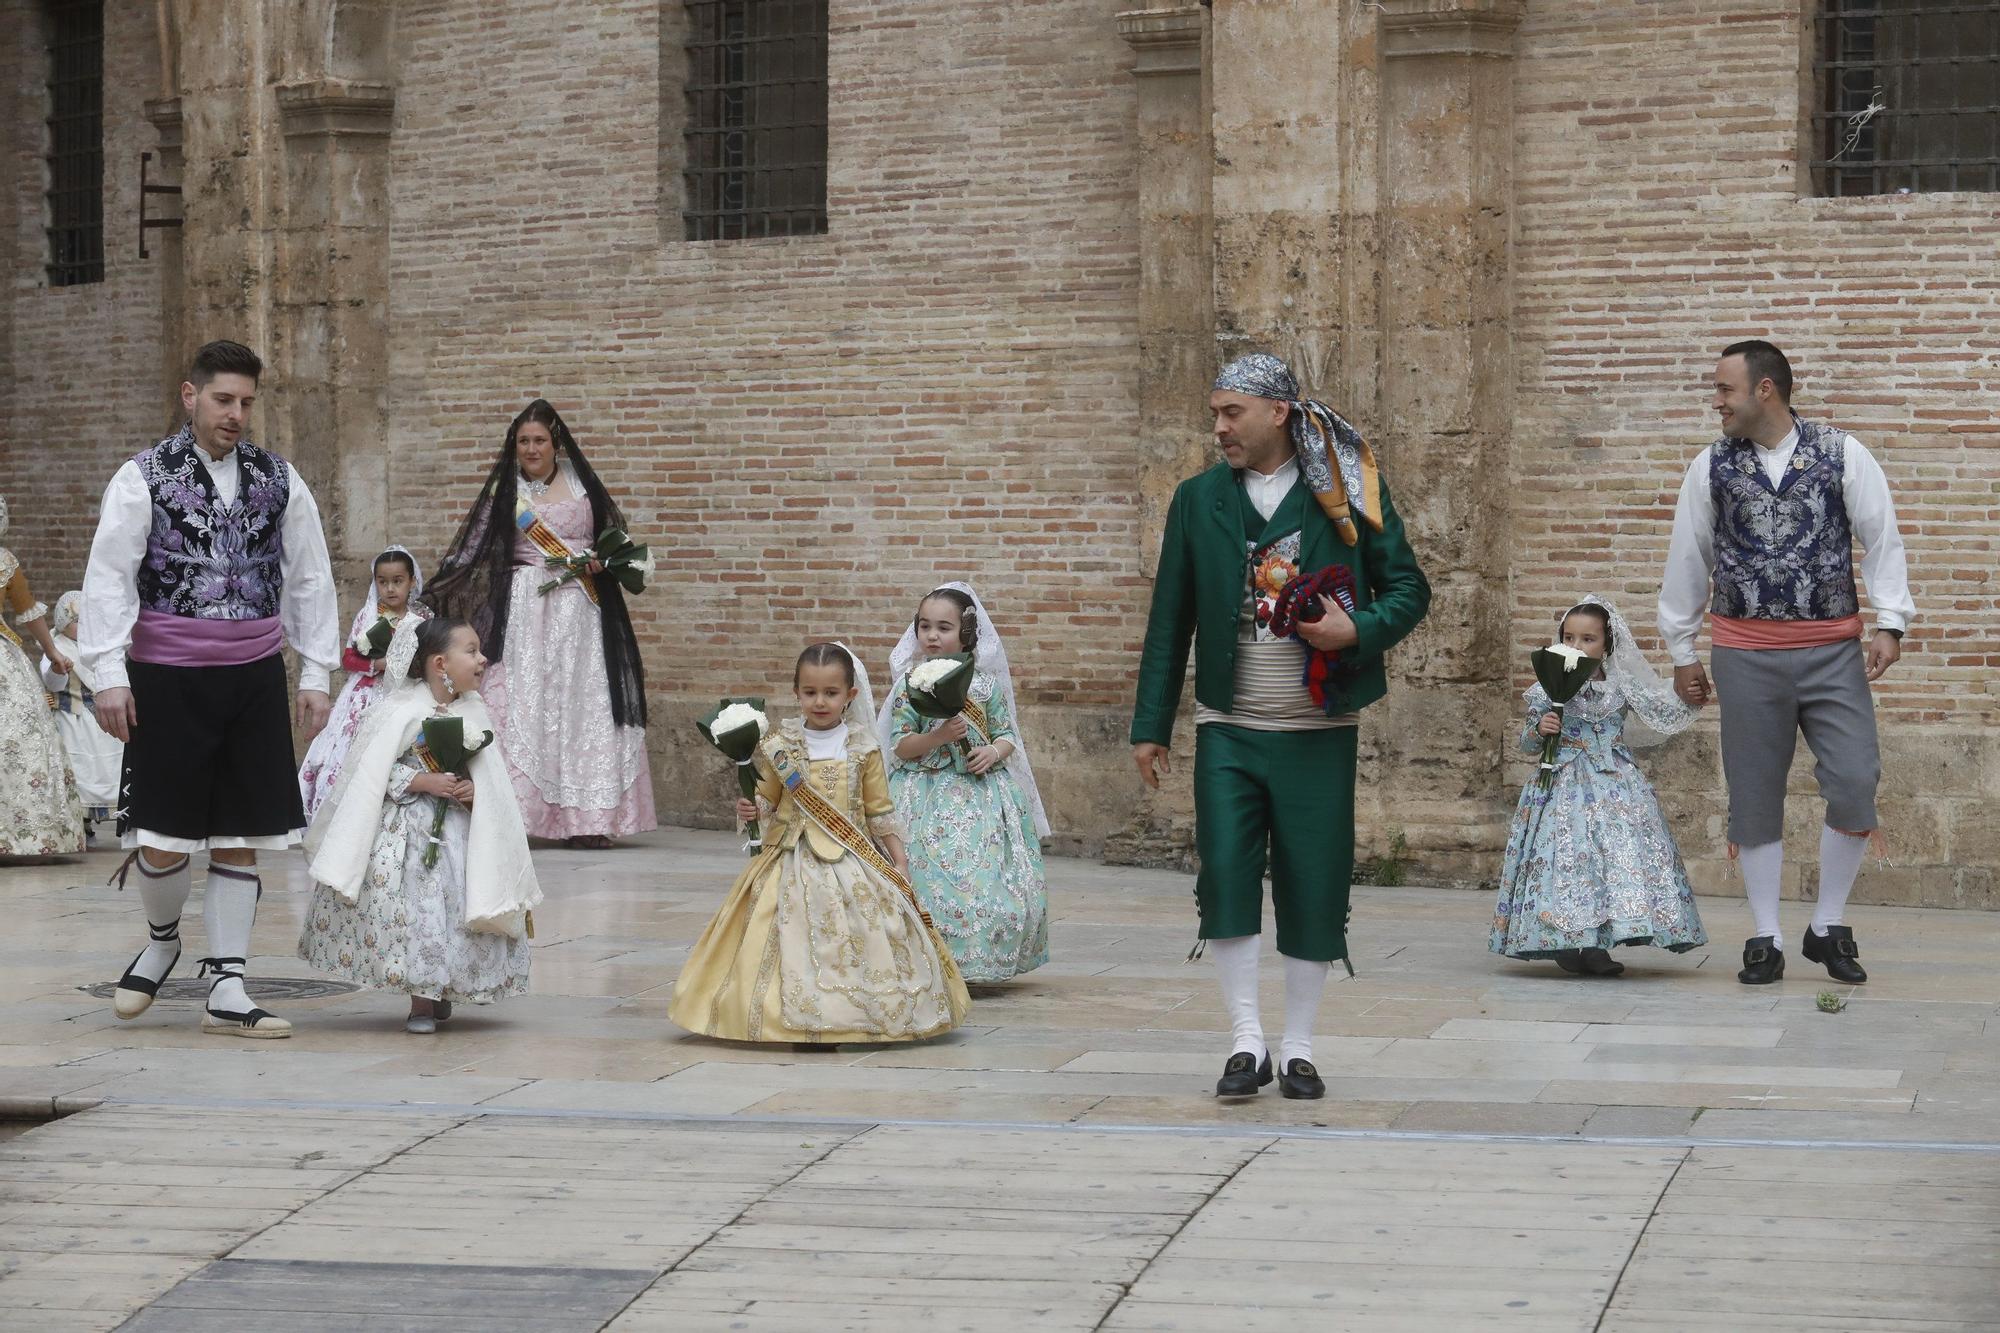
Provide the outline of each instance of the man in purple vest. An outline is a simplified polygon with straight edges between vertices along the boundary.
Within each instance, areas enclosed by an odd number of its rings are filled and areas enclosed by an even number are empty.
[[[203,913],[208,955],[200,975],[211,976],[203,1031],[261,1039],[289,1037],[292,1025],[253,1004],[242,984],[261,887],[255,854],[299,842],[305,823],[296,775],[282,646],[289,639],[301,661],[295,720],[310,738],[327,722],[329,674],[340,653],[336,595],[317,506],[301,477],[285,460],[242,439],[263,365],[252,350],[230,341],[202,346],[180,391],[188,421],[179,431],[122,465],[106,489],[84,583],[79,655],[98,680],[97,721],[126,745],[120,833],[131,853],[116,877],[122,886],[135,861],[151,939],[120,980],[113,1007],[121,1020],[145,1012],[180,956],[180,916],[190,893],[192,853],[209,854]]]
[[[1786,784],[1800,732],[1818,760],[1816,778],[1826,809],[1820,838],[1817,904],[1800,950],[1837,980],[1856,985],[1867,980],[1844,909],[1877,819],[1876,792],[1881,767],[1870,686],[1899,659],[1901,637],[1915,611],[1892,500],[1882,469],[1860,442],[1836,427],[1799,418],[1791,409],[1792,367],[1778,347],[1757,339],[1724,348],[1713,389],[1725,436],[1695,458],[1681,489],[1659,605],[1659,626],[1675,666],[1676,692],[1697,708],[1714,696],[1721,702],[1720,740],[1729,801],[1729,839],[1742,871],[1757,933],[1746,944],[1740,982],[1764,985],[1783,977],[1785,963],[1779,917]],[[1877,626],[1865,649],[1854,563],[1855,543]],[[1694,651],[1705,608],[1711,631],[1713,687]]]

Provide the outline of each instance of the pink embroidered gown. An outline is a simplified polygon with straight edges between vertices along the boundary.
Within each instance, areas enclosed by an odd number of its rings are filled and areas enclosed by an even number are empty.
[[[362,622],[372,623],[366,604],[357,612],[343,645],[342,665],[347,677],[330,711],[328,723],[308,747],[299,775],[304,812],[309,823],[333,790],[348,751],[370,707],[382,691],[382,659],[365,659],[354,649],[354,641],[367,626]],[[412,612],[422,618],[429,618],[420,608]]]
[[[543,596],[537,589],[554,576],[527,536],[517,533],[503,658],[489,666],[481,692],[498,727],[499,739],[530,836],[555,840],[588,835],[625,836],[657,827],[644,728],[613,724],[599,609],[575,580]],[[586,549],[594,538],[588,497],[537,504],[536,513],[575,551]]]

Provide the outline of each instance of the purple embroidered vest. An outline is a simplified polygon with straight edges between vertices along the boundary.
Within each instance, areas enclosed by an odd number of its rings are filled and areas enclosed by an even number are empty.
[[[189,429],[184,429],[135,457],[152,497],[152,520],[145,557],[138,572],[137,590],[141,607],[156,613],[203,620],[245,621],[277,617],[282,586],[282,524],[289,497],[289,471],[282,459],[247,442],[238,443],[238,489],[234,504],[220,503]]]
[[[1712,613],[1730,618],[1787,621],[1838,620],[1858,613],[1859,603],[1853,568],[1853,538],[1843,492],[1845,434],[1836,428],[1795,418],[1799,440],[1780,481],[1774,488],[1765,473],[1752,441],[1726,437],[1711,447],[1710,486],[1716,516]]]

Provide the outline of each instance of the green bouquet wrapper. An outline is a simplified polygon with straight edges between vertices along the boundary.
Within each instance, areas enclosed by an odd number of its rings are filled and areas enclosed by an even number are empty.
[[[464,718],[453,715],[440,715],[425,719],[417,748],[419,757],[429,772],[448,772],[462,778],[467,776],[471,758],[494,741],[494,733],[484,730],[477,741],[467,742]],[[443,828],[450,801],[438,796],[431,832],[422,863],[426,869],[435,867],[441,849]]]
[[[740,793],[747,799],[754,798],[757,782],[753,761],[757,747],[768,729],[765,698],[761,697],[734,697],[723,699],[695,724],[702,737],[735,764]],[[753,853],[761,849],[761,831],[757,821],[753,819],[746,824],[748,839],[745,849]]]
[[[964,711],[974,680],[974,658],[971,653],[961,653],[928,659],[924,665],[940,661],[949,661],[957,664],[953,670],[926,686],[919,686],[914,680],[905,678],[905,692],[910,704],[920,715],[937,720],[948,720]],[[962,738],[958,744],[963,753],[970,755],[971,746]]]

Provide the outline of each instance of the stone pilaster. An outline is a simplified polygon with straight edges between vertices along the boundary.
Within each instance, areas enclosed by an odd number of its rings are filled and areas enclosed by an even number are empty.
[[[1117,16],[1119,31],[1134,49],[1139,157],[1140,324],[1139,421],[1141,531],[1146,535],[1145,567],[1150,573],[1158,557],[1154,546],[1175,486],[1207,462],[1211,437],[1205,400],[1214,367],[1211,164],[1203,62],[1209,11],[1199,4],[1130,11]]]
[[[1374,728],[1376,773],[1396,804],[1378,817],[1403,825],[1427,869],[1472,878],[1489,876],[1504,840],[1507,808],[1500,758],[1516,726],[1509,690],[1513,651],[1510,631],[1512,354],[1509,316],[1514,37],[1525,0],[1385,0],[1376,6],[1379,35],[1382,255],[1381,441],[1399,506],[1435,590],[1429,621],[1396,656],[1402,686]]]
[[[1215,360],[1210,108],[1206,76],[1209,18],[1207,6],[1190,4],[1122,12],[1117,28],[1135,53],[1140,255],[1138,479],[1142,568],[1150,575],[1156,568],[1160,536],[1175,487],[1210,461],[1212,434],[1205,403]],[[1185,864],[1192,851],[1191,763],[1183,763],[1128,827],[1109,838],[1104,855],[1115,863]],[[1182,754],[1191,753],[1192,721],[1184,717],[1180,730]]]
[[[278,223],[273,308],[273,354],[284,369],[293,460],[325,498],[330,542],[340,572],[352,575],[387,542],[387,370],[389,137],[394,109],[393,87],[331,78],[278,85],[276,95],[285,147],[282,207]]]

